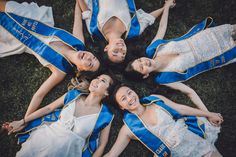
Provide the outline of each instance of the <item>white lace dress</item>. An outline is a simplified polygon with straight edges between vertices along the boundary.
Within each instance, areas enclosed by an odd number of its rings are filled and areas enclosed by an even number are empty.
[[[129,30],[130,25],[131,21],[131,17],[129,11],[127,0],[99,0],[99,5],[98,22],[99,30],[102,32],[103,27],[110,18],[115,17],[116,17],[122,21],[125,26],[127,31]],[[152,15],[145,12],[141,9],[140,9],[136,12],[140,25],[140,34],[144,31],[146,27],[153,24],[155,20],[155,16],[154,18]],[[90,21],[89,23],[91,16],[91,11],[85,11],[82,15],[83,15],[83,19],[86,20],[86,25],[89,31]],[[85,0],[85,1],[88,6],[90,10],[92,10],[92,0]]]
[[[200,117],[201,120],[205,123],[206,133],[206,139],[204,139],[199,136],[188,130],[186,125],[185,124],[183,119],[180,119],[176,121],[175,122],[169,114],[170,113],[168,113],[159,107],[155,109],[157,121],[157,125],[155,126],[148,126],[148,128],[154,132],[157,135],[164,139],[165,143],[167,143],[170,148],[173,157],[201,157],[216,150],[214,144],[217,139],[220,129],[221,128],[212,126],[207,120],[206,118]]]
[[[36,3],[32,2],[31,3],[23,2],[25,3],[20,3],[13,1],[9,1],[6,3],[6,7],[5,11],[9,13],[13,13],[22,16],[40,21],[47,24],[51,26],[54,26],[54,20],[53,18],[52,7],[42,6],[39,7]],[[45,66],[51,64],[45,60],[37,54],[20,42],[13,36],[8,32],[1,26],[0,27],[0,58],[12,55],[21,54],[25,52],[34,55],[44,67]],[[58,39],[52,36],[50,37],[44,37],[34,34],[40,39],[47,44],[54,41],[58,41]]]
[[[226,25],[221,25],[216,27],[208,28],[207,29],[200,32],[187,39],[179,41],[172,41],[164,45],[159,47],[159,49],[155,52],[159,54],[157,55],[177,54],[178,56],[173,59],[163,71],[169,71],[184,72],[185,70],[205,61],[207,61],[215,57],[220,55],[226,51],[231,49],[236,46],[232,37],[233,33],[234,34],[233,30],[233,26],[229,24],[224,24]],[[232,63],[236,61],[236,58],[229,62]]]
[[[75,101],[72,101],[67,107],[62,110],[59,120],[49,125],[45,124],[42,125],[31,133],[29,138],[26,142],[22,144],[22,147],[18,153],[17,151],[16,157],[60,157],[60,156],[65,157],[82,157],[82,151],[84,147],[87,138],[93,130],[95,125],[98,114],[93,114],[80,117],[75,117],[73,116],[75,109]]]

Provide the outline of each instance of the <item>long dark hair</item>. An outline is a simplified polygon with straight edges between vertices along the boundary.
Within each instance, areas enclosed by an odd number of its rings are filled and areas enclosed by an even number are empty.
[[[111,98],[112,101],[116,103],[117,104],[113,107],[120,109],[120,106],[116,99],[116,94],[118,90],[122,87],[124,87],[124,86],[129,88],[133,90],[134,89],[136,89],[131,85],[129,85],[125,83],[118,83],[120,84],[116,84],[116,86],[114,88]]]
[[[130,61],[126,67],[125,69],[125,73],[124,73],[127,78],[138,81],[143,80],[143,77],[144,75],[140,73],[133,68],[132,64],[134,61],[135,60],[131,61]]]

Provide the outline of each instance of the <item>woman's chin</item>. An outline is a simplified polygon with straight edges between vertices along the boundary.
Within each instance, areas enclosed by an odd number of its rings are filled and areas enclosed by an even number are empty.
[[[135,110],[137,108],[137,104],[133,104],[129,106],[129,110]]]

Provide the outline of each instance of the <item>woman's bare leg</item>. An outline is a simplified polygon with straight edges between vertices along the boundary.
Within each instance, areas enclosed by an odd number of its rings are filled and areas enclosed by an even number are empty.
[[[5,10],[6,2],[8,1],[4,0],[0,0],[0,11],[4,12]]]
[[[75,5],[74,18],[73,31],[73,35],[80,39],[84,44],[83,26],[82,23],[82,14],[79,2],[79,0],[77,0]]]

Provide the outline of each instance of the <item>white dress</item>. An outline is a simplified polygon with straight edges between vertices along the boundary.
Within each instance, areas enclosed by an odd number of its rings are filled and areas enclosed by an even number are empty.
[[[22,147],[18,153],[17,151],[16,157],[60,157],[60,156],[65,157],[82,157],[82,151],[85,145],[86,139],[90,134],[93,130],[98,116],[98,114],[93,114],[80,117],[74,117],[75,105],[75,101],[73,101],[68,104],[68,106],[61,111],[60,119],[56,122],[49,124],[51,125],[44,124],[39,127],[31,133],[29,138],[26,142],[22,144]]]
[[[185,124],[183,119],[180,119],[176,121],[172,119],[172,117],[167,112],[162,109],[158,107],[158,108],[155,109],[157,119],[157,123],[156,126],[148,126],[149,129],[153,131],[156,135],[160,136],[169,147],[172,153],[172,157],[201,157],[216,150],[214,144],[218,137],[218,133],[220,132],[220,128],[212,126],[206,118],[200,117],[198,118],[205,123],[206,135],[206,139],[204,139],[187,129],[187,127]]]
[[[25,2],[21,4],[13,1],[9,1],[6,3],[6,7],[5,11],[11,13],[12,13],[29,18],[31,18],[42,22],[47,24],[51,26],[54,26],[54,21],[51,7],[41,6],[40,7],[35,3],[33,2],[29,3]],[[50,64],[50,63],[45,60],[37,54],[20,42],[13,36],[8,32],[1,26],[0,27],[0,58],[8,56],[17,54],[21,54],[25,52],[31,54],[33,54],[39,61],[43,66],[46,66]],[[35,35],[39,38],[45,43],[48,44],[53,41],[57,41],[59,40],[53,37],[54,36],[48,37],[41,37],[43,36]]]
[[[236,46],[232,37],[233,33],[233,26],[229,24],[224,24],[226,25],[221,25],[216,27],[208,28],[207,29],[200,32],[187,39],[179,41],[172,41],[164,45],[159,47],[156,52],[159,55],[174,54],[178,54],[178,57],[175,57],[175,59],[167,65],[167,67],[162,71],[171,71],[184,72],[185,70],[205,61],[207,61],[215,57],[220,55],[226,51],[231,49]],[[236,61],[236,58],[229,62],[232,63]]]
[[[98,24],[100,32],[102,32],[103,27],[108,20],[113,17],[116,17],[122,21],[125,26],[127,31],[129,30],[130,25],[131,21],[131,17],[129,11],[127,0],[99,0],[99,7],[98,20]],[[144,31],[146,27],[153,24],[155,20],[155,16],[154,18],[152,15],[145,12],[141,9],[140,9],[136,12],[138,20],[140,24],[140,34]],[[86,11],[82,13],[83,17],[82,17],[85,21],[86,19],[86,25],[88,29],[89,30],[90,30],[89,25],[91,23],[89,23],[91,16],[91,11]],[[89,9],[91,10],[92,6],[92,4],[91,0],[85,0],[86,4],[87,4]]]

